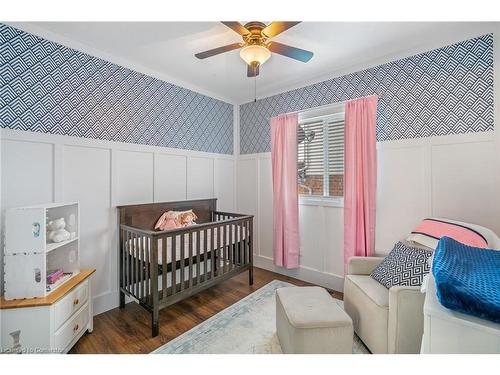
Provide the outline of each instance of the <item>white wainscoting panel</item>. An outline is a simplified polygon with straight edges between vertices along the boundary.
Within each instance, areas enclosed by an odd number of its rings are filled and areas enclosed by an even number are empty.
[[[321,207],[325,212],[324,216],[325,224],[325,234],[323,237],[324,245],[324,266],[323,271],[324,273],[334,275],[338,277],[343,275],[344,271],[344,261],[343,252],[337,249],[343,249],[344,239],[344,229],[343,225],[344,221],[344,212],[342,207],[326,207]]]
[[[97,269],[92,285],[94,300],[94,315],[118,306],[117,212],[116,205],[158,201],[182,200],[189,196],[193,198],[209,198],[221,196],[218,208],[232,210],[234,206],[235,163],[234,156],[96,140],[82,138],[0,129],[1,167],[1,200],[2,218],[6,208],[50,202],[79,201],[81,209],[81,248],[82,266]],[[214,183],[217,181],[214,196]]]
[[[111,280],[109,271],[115,262],[117,254],[116,249],[112,249],[112,239],[115,232],[114,228],[110,232],[110,225],[114,216],[111,208],[110,195],[111,183],[110,179],[111,163],[111,153],[109,149],[65,145],[63,149],[62,192],[62,201],[72,202],[77,200],[80,204],[80,222],[81,264],[82,268],[97,268],[92,280],[94,290],[108,290],[112,289],[113,280]]]
[[[155,195],[155,201],[159,202],[185,200],[187,192],[187,157],[180,155],[173,155],[161,153],[157,153],[155,156],[155,161],[154,165],[155,171],[154,187]]]
[[[439,145],[432,147],[432,161],[433,165],[432,184],[432,203],[434,216],[453,218],[457,220],[475,223],[488,227],[500,235],[500,169],[497,161],[498,147],[494,142],[472,142],[474,143]]]
[[[1,146],[1,210],[2,226],[4,222],[5,209],[21,206],[25,206],[42,202],[52,201],[54,196],[54,145],[49,143],[28,143],[21,140],[3,140]],[[0,294],[3,294],[3,289],[4,285],[3,280],[3,234],[0,238]]]
[[[189,157],[187,165],[187,199],[200,199],[214,196],[214,162],[212,158],[198,157]]]
[[[3,141],[2,148],[2,164],[1,168],[2,178],[2,209],[13,207],[24,206],[53,200],[54,180],[54,146],[49,143],[35,143],[13,140]]]
[[[115,188],[116,195],[115,204],[122,205],[153,202],[154,164],[153,165],[154,154],[150,152],[143,152],[118,150],[113,152],[113,158],[115,158],[116,174],[117,178]]]
[[[323,238],[327,231],[325,220],[323,207],[310,205],[301,205],[299,208],[300,255],[300,265],[320,271],[324,269],[324,259],[323,254],[324,250],[324,243]]]
[[[259,228],[258,233],[260,233],[259,243],[260,245],[260,255],[271,258],[273,258],[273,230],[272,232],[273,224],[273,214],[272,175],[272,165],[270,157],[264,157],[259,160],[259,175],[258,198]]]
[[[431,186],[429,178],[429,153],[428,146],[423,145],[412,147],[388,148],[379,147],[377,157],[378,168],[377,187],[376,252],[386,254],[390,252],[395,242],[403,238],[405,233],[409,233],[418,223],[421,219],[431,215],[431,207],[430,202]]]
[[[239,212],[256,215],[258,206],[258,188],[259,186],[257,178],[258,168],[258,159],[242,159],[239,162],[238,170],[237,189],[238,205],[237,207]]]
[[[223,159],[214,160],[215,163],[214,168],[214,183],[215,195],[218,199],[218,209],[222,211],[230,212],[234,211],[235,203],[235,163],[233,160]]]

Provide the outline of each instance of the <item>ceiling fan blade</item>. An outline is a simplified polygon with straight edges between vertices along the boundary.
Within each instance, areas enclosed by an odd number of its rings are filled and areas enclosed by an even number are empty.
[[[268,47],[270,51],[284,56],[304,62],[308,62],[313,56],[313,52],[290,46],[276,42],[270,42]]]
[[[221,23],[230,28],[237,33],[243,36],[250,34],[250,33],[251,32],[238,22],[234,21],[221,21]]]
[[[266,36],[266,37],[271,38],[275,36],[300,23],[300,21],[294,21],[290,22],[273,22],[266,27],[260,32]]]
[[[254,77],[259,75],[259,70],[260,64],[258,63],[254,63],[251,65],[247,65],[247,77]]]
[[[240,48],[243,44],[244,43],[234,43],[232,44],[216,48],[202,52],[195,54],[195,56],[199,59],[203,59],[219,54]]]

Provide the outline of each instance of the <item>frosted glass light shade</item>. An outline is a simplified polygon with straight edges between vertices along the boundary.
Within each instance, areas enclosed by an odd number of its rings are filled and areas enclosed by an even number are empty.
[[[261,65],[267,61],[271,57],[271,53],[268,49],[263,46],[257,45],[250,45],[243,47],[240,51],[240,56],[249,66],[253,62],[257,62]]]

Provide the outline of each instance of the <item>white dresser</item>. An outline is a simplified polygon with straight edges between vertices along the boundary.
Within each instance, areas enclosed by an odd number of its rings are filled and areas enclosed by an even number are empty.
[[[91,289],[90,281],[95,269],[84,269],[67,281],[46,297],[26,299],[8,300],[0,299],[1,340],[0,353],[67,353],[86,331],[93,332],[93,315]]]
[[[424,306],[424,330],[422,342],[421,353],[426,354],[481,354],[500,353],[500,324],[478,318],[450,310],[442,306],[437,299],[435,283],[433,276],[429,273],[429,277]]]

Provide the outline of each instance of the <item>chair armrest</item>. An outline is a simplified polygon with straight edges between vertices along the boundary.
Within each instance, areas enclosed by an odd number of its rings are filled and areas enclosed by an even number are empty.
[[[377,265],[381,263],[384,258],[382,257],[367,257],[355,256],[349,258],[348,263],[348,267],[347,274],[360,275],[370,275],[373,270]]]
[[[420,353],[421,342],[423,331],[423,319],[424,321],[423,309],[425,294],[420,292],[420,287],[416,286],[394,286],[389,289],[389,306],[388,329],[388,353],[392,354],[397,353],[402,353],[415,354]]]

